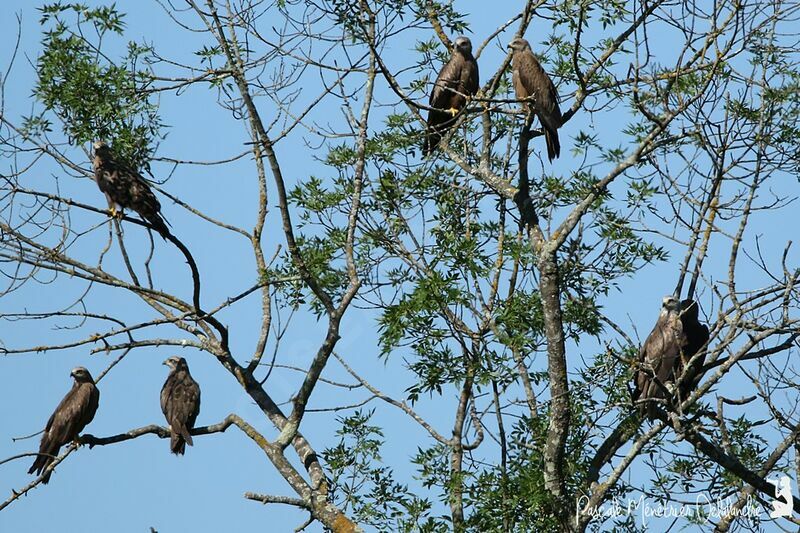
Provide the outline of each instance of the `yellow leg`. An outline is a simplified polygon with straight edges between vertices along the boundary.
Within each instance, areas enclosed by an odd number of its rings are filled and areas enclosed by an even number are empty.
[[[122,214],[122,207],[117,211],[117,205],[115,201],[113,201],[111,197],[106,192],[106,198],[110,213],[112,218],[115,218],[121,220],[123,215]]]
[[[447,111],[447,113],[451,114],[454,117],[458,114],[459,110],[451,107]]]

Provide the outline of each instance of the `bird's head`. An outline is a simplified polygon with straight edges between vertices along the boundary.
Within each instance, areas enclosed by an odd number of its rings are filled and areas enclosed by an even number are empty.
[[[91,375],[88,370],[84,367],[77,367],[71,370],[70,376],[74,378],[76,382],[84,383],[85,382],[93,383],[94,381]]]
[[[162,363],[167,366],[172,370],[175,370],[179,368],[184,368],[187,366],[184,358],[177,356],[171,356]]]
[[[104,155],[109,153],[109,146],[103,140],[98,140],[93,143],[93,149],[96,154]]]
[[[456,51],[460,52],[463,54],[470,55],[472,51],[472,45],[471,41],[468,37],[464,36],[459,36],[455,42],[455,47]]]
[[[662,303],[662,309],[671,312],[680,310],[680,300],[672,295],[668,295],[663,298]]]
[[[526,50],[530,50],[530,45],[528,41],[522,38],[515,38],[508,44],[508,48],[509,48],[514,52]]]

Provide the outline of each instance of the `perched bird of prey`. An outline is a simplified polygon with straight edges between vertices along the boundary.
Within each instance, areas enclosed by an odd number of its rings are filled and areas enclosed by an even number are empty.
[[[475,95],[479,87],[479,74],[477,62],[472,54],[472,45],[469,38],[461,36],[456,39],[454,48],[451,58],[439,73],[430,96],[429,105],[432,109],[428,114],[426,135],[423,146],[423,155],[427,156],[436,149],[446,131],[454,125],[456,116],[465,106],[468,98]]]
[[[662,307],[658,320],[642,346],[638,358],[639,366],[635,375],[635,382],[634,401],[667,398],[669,390],[667,383],[673,381],[675,367],[681,356],[682,349],[686,344],[686,337],[681,319],[681,302],[672,295],[663,298]],[[655,411],[655,402],[648,402],[642,410],[646,412],[649,418],[653,418]]]
[[[80,433],[93,419],[99,404],[99,392],[89,371],[83,367],[77,367],[71,371],[71,375],[74,379],[74,383],[71,389],[61,401],[47,422],[40,444],[38,455],[28,473],[39,475],[55,460],[62,446],[72,441],[77,442]],[[43,477],[42,483],[48,483],[51,471]]]
[[[560,146],[557,129],[562,125],[562,117],[558,102],[558,95],[553,83],[533,53],[527,40],[520,38],[516,38],[508,45],[512,52],[512,79],[517,100],[531,99],[525,105],[529,111],[537,116],[543,128],[549,161],[560,156]]]
[[[157,231],[165,238],[169,235],[169,230],[165,221],[160,214],[161,206],[150,186],[140,173],[114,160],[107,144],[102,141],[98,141],[93,144],[94,151],[93,166],[94,178],[100,189],[106,196],[112,213],[116,214],[115,205],[134,210]]]
[[[200,409],[200,388],[191,376],[185,358],[174,356],[165,360],[163,364],[170,368],[170,373],[161,390],[161,407],[171,430],[170,448],[173,453],[181,455],[185,453],[185,444],[194,445],[190,432],[193,428]]]
[[[676,361],[676,366],[674,372],[676,381],[684,374],[684,369],[688,367],[679,389],[681,401],[685,400],[696,387],[701,378],[701,372],[705,357],[699,357],[689,365],[689,361],[705,346],[709,339],[709,328],[699,321],[699,308],[697,302],[691,299],[681,301],[681,310],[680,319],[686,340],[682,348],[681,355]]]

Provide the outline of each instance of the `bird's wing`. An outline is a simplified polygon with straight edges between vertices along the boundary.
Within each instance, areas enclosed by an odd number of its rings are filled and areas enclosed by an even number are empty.
[[[479,88],[479,71],[477,62],[473,57],[465,62],[465,64],[461,74],[461,91],[466,94],[472,96],[476,94]]]
[[[154,193],[149,183],[138,172],[132,171],[129,175],[130,179],[130,187],[134,210],[135,209],[140,213],[138,206],[147,210],[146,212],[159,213],[161,208],[160,203]]]
[[[447,109],[454,107],[453,102],[460,96],[454,91],[458,91],[462,72],[464,60],[459,54],[455,54],[443,67],[439,73],[433,87],[429,101],[430,107],[441,109]]]
[[[169,409],[169,405],[170,397],[172,393],[172,389],[174,384],[174,378],[173,380],[174,373],[171,372],[168,376],[163,386],[160,395],[160,403],[163,414],[168,418],[167,414]]]
[[[529,97],[530,94],[523,80],[521,71],[522,54],[518,52],[514,56],[512,66],[512,81],[515,92],[515,95],[518,100],[523,100]]]
[[[51,442],[56,443],[60,446],[72,441],[93,418],[99,402],[99,393],[94,385],[90,383],[81,383],[70,390],[53,413],[47,429]]]
[[[554,84],[535,56],[531,51],[524,51],[520,56],[519,74],[521,82],[525,87],[528,95],[534,95],[534,103],[540,118],[547,121],[549,126],[556,128],[561,126],[560,121],[561,115],[558,103],[559,98]]]
[[[671,315],[666,315],[660,315],[653,329],[645,341],[640,351],[639,362],[646,368],[637,375],[637,386],[644,392],[643,397],[661,396],[657,392],[661,387],[654,383],[649,387],[653,373],[663,386],[671,376],[675,359],[679,356],[681,345],[672,328],[675,326],[671,323]]]
[[[162,390],[162,409],[170,425],[177,431],[186,437],[194,422],[199,412],[200,398],[200,389],[189,373],[182,371],[176,371],[168,378],[168,382]],[[171,386],[167,386],[172,379]]]

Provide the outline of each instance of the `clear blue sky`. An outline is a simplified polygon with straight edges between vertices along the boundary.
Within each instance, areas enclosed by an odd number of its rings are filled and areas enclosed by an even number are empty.
[[[242,498],[244,491],[294,495],[260,451],[234,427],[226,433],[198,438],[183,458],[169,454],[167,441],[149,435],[123,444],[79,450],[58,468],[49,485],[38,488],[0,513],[0,532],[143,532],[152,526],[162,533],[186,531],[290,531],[304,521],[306,514],[289,507],[265,507]],[[272,439],[274,432],[233,379],[208,354],[163,347],[134,351],[100,383],[101,399],[98,415],[86,431],[102,437],[151,423],[163,424],[158,395],[167,371],[160,363],[175,352],[187,357],[193,374],[202,387],[203,403],[197,425],[215,424],[231,412],[237,412]],[[0,407],[4,427],[0,435],[0,458],[35,450],[39,438],[12,443],[11,438],[37,432],[70,386],[69,369],[80,364],[97,376],[115,355],[89,355],[86,347],[44,354],[0,358]],[[240,123],[215,105],[213,93],[197,86],[176,97],[165,93],[160,104],[164,121],[171,126],[158,154],[180,159],[217,160],[239,153],[247,139]],[[191,248],[204,280],[203,301],[215,304],[253,284],[256,275],[247,242],[198,221],[164,198],[164,212],[177,234]],[[246,227],[252,226],[256,195],[252,162],[246,159],[228,167],[181,167],[165,187],[210,216]],[[20,0],[5,1],[0,24],[0,70],[6,70],[17,29],[14,12],[22,17],[22,40],[14,68],[5,84],[5,115],[14,122],[32,110],[31,95],[40,37],[36,3]],[[675,282],[675,264],[649,266],[636,281],[629,280],[603,304],[630,331],[645,335],[656,317],[661,296],[671,292]],[[337,350],[358,370],[395,396],[402,396],[408,382],[393,377],[403,370],[399,358],[386,364],[377,358],[375,315],[358,311],[346,318]],[[167,56],[187,57],[208,40],[178,31],[155,2],[117,2],[118,8],[128,13],[125,39],[150,42]],[[388,442],[382,454],[402,482],[414,483],[407,460],[426,439],[419,427],[386,406],[375,404]],[[49,285],[33,284],[0,300],[0,312],[21,309],[42,310],[75,297],[83,286],[59,281]],[[300,315],[279,352],[278,362],[305,367],[324,334],[324,325]],[[254,343],[260,308],[258,297],[251,297],[220,316],[230,326],[233,352],[244,362]],[[0,339],[9,348],[77,338],[79,334],[53,330],[53,324],[0,322]],[[459,2],[457,8],[473,11],[468,19],[475,44],[514,14],[517,3]],[[187,299],[190,295],[189,270],[174,250],[160,244],[154,266],[156,286],[175,287]],[[279,146],[278,155],[290,184],[310,173],[326,171],[312,159],[297,129],[293,138]],[[46,188],[59,175],[69,195],[99,207],[105,203],[92,182],[63,176],[60,168],[42,166],[29,186]],[[309,413],[302,429],[318,452],[336,443],[331,415]],[[28,458],[0,466],[0,488],[6,494],[29,483]],[[449,434],[452,397],[418,404],[421,410],[443,434]],[[268,386],[277,401],[286,402],[296,388],[297,375],[276,370]],[[566,141],[585,121],[578,117],[562,131],[562,157],[554,165],[554,171],[568,174],[572,159]],[[414,42],[397,41],[383,53],[392,67],[400,69],[413,50]],[[321,384],[312,399],[312,408],[342,403],[340,390]],[[480,60],[484,76],[494,71],[504,51],[492,45]],[[789,227],[775,228],[762,243],[775,253],[789,237]],[[144,307],[131,298],[119,300],[119,314],[128,318],[141,317]],[[543,21],[537,19],[527,35],[534,45],[544,40]],[[723,276],[727,257],[711,255],[707,267]],[[352,382],[332,360],[326,377]],[[282,242],[281,230],[272,226],[268,243]],[[333,102],[317,114],[339,118]],[[102,288],[91,295],[93,299],[113,298]],[[156,165],[153,173],[170,172],[167,165]],[[498,40],[505,44],[516,25]],[[385,86],[378,93],[391,99]],[[316,96],[313,85],[305,98]],[[307,530],[321,531],[318,523]]]

